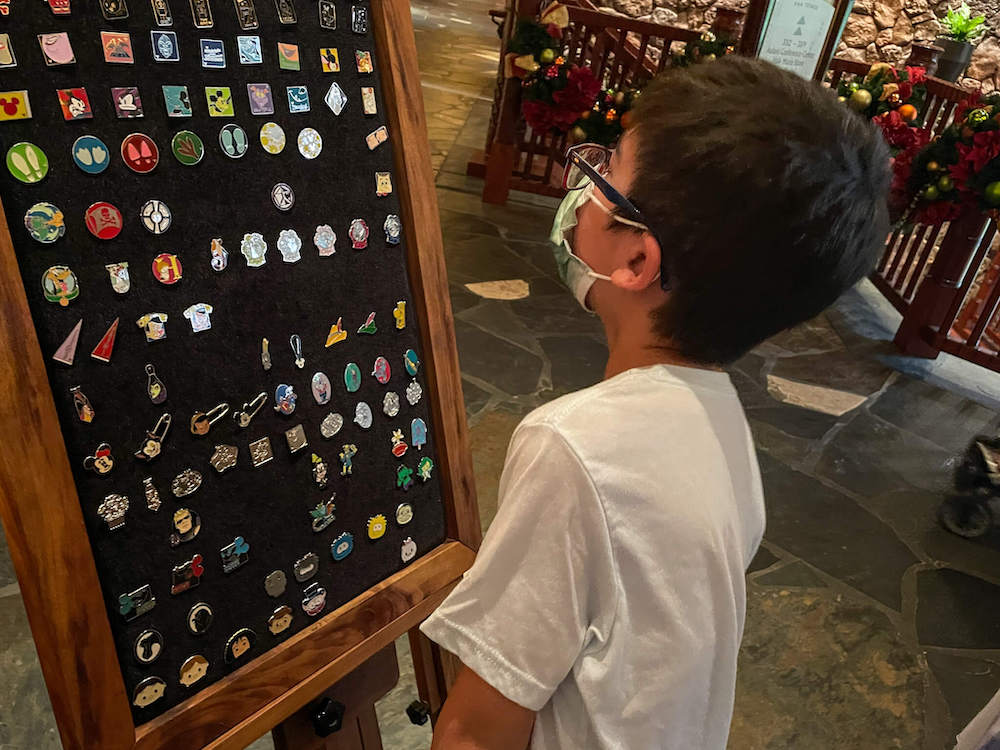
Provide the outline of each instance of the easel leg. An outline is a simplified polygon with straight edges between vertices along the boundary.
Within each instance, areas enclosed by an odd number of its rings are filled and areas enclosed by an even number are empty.
[[[450,688],[454,682],[462,665],[455,656],[439,647],[422,634],[419,629],[413,628],[408,634],[416,681],[420,699],[427,703],[430,707],[432,721],[436,720]]]

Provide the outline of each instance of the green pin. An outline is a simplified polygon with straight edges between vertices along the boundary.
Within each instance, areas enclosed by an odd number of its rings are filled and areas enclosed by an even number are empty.
[[[6,156],[6,164],[8,169],[15,178],[24,183],[31,184],[41,181],[47,174],[49,166],[47,156],[39,147],[29,142],[19,142],[10,147]]]

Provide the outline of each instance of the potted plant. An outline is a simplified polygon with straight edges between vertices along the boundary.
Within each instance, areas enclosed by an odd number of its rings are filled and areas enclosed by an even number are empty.
[[[964,1],[958,9],[948,9],[945,18],[941,20],[944,30],[935,43],[944,50],[939,59],[937,77],[954,83],[964,71],[970,62],[975,42],[986,32],[985,17],[981,15],[973,17],[969,7]]]

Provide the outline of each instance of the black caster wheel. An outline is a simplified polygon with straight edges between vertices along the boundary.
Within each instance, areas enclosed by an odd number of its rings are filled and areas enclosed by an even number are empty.
[[[425,702],[419,700],[415,700],[406,708],[406,712],[411,722],[415,725],[425,725],[430,717],[430,706]]]
[[[326,737],[342,728],[345,706],[341,703],[326,696],[314,707],[311,718],[313,727],[319,737]]]

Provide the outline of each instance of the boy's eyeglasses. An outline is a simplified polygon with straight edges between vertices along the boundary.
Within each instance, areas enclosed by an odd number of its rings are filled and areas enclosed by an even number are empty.
[[[642,213],[633,203],[610,184],[604,177],[608,171],[613,150],[599,144],[591,143],[584,143],[570,147],[566,153],[566,166],[564,171],[563,188],[569,191],[583,189],[592,184],[618,211],[614,218],[620,222],[649,232],[659,243],[659,237],[650,227]],[[661,255],[661,287],[665,290],[669,290],[668,277],[666,270],[666,257]]]

